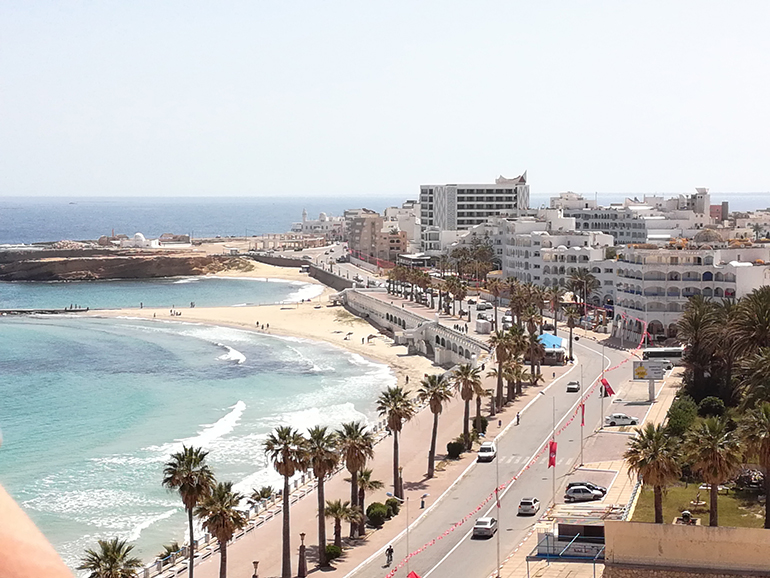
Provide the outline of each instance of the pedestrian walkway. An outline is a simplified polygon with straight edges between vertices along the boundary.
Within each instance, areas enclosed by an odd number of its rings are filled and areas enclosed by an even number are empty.
[[[592,578],[602,575],[604,563],[576,562],[530,561],[528,566],[526,558],[537,544],[537,534],[533,532],[513,551],[503,563],[500,572],[501,578],[541,577],[546,578]],[[637,482],[628,473],[626,462],[621,459],[585,463],[581,469],[598,470],[617,473],[603,501],[608,504],[626,504],[637,498],[634,492]],[[675,369],[663,382],[657,393],[656,399],[645,417],[642,427],[647,423],[658,424],[664,422],[669,408],[674,400],[681,382],[681,370]],[[633,512],[634,504],[629,504],[629,518]]]

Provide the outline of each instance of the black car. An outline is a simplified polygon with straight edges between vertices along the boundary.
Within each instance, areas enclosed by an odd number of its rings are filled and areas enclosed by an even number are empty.
[[[576,482],[572,482],[568,484],[567,489],[568,490],[573,487],[580,486],[586,487],[591,490],[595,490],[600,492],[605,496],[607,492],[607,488],[590,482],[578,481]]]

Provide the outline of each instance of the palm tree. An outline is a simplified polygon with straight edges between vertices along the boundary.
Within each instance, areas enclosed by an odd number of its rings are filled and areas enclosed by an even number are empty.
[[[494,297],[493,304],[494,309],[493,330],[497,331],[498,326],[497,321],[498,317],[497,315],[498,305],[499,299],[504,290],[504,285],[498,279],[493,279],[487,283],[487,291]]]
[[[719,315],[714,303],[699,294],[689,299],[682,315],[677,323],[677,337],[687,346],[683,361],[686,367],[692,371],[694,385],[699,388],[703,383],[705,375],[709,368],[713,354],[718,342]]]
[[[377,408],[380,416],[385,416],[390,430],[393,436],[393,462],[394,496],[403,499],[403,481],[400,476],[399,459],[399,434],[402,430],[403,424],[411,420],[415,413],[414,403],[408,396],[406,391],[398,386],[388,388],[379,396]]]
[[[428,477],[433,478],[435,471],[435,458],[439,417],[443,409],[444,404],[451,400],[453,393],[447,379],[445,379],[444,374],[427,375],[418,390],[418,399],[423,402],[427,402],[433,415],[433,427],[428,459]]]
[[[573,330],[575,326],[576,322],[580,318],[580,314],[574,306],[570,306],[566,308],[565,312],[567,320],[567,324],[569,329],[569,360],[575,359],[573,357]]]
[[[351,499],[350,504],[355,507],[358,503],[358,489],[357,480],[358,472],[364,468],[368,459],[374,458],[374,437],[361,422],[349,422],[343,424],[337,431],[339,449],[344,460],[348,471],[351,475]],[[357,527],[351,521],[350,530],[350,538],[358,536]]]
[[[200,448],[183,446],[182,451],[172,454],[169,461],[165,464],[162,485],[170,490],[177,490],[181,497],[188,516],[189,538],[189,563],[188,572],[189,578],[193,578],[193,568],[195,545],[193,530],[193,516],[194,510],[198,503],[209,494],[214,483],[214,473],[205,462],[208,452]]]
[[[265,453],[275,469],[284,479],[284,485],[282,495],[283,504],[282,511],[283,520],[282,537],[282,578],[292,578],[291,565],[290,509],[290,479],[295,473],[306,470],[309,464],[307,441],[298,431],[288,426],[280,426],[269,434],[263,445]]]
[[[583,314],[587,315],[587,301],[588,297],[598,290],[601,285],[598,279],[586,268],[580,267],[571,274],[568,286],[573,293],[579,296],[583,306]]]
[[[267,486],[263,486],[259,489],[253,488],[251,495],[247,499],[247,503],[251,506],[256,506],[260,504],[264,501],[270,499],[275,492],[272,486]]]
[[[764,228],[760,223],[756,223],[752,225],[752,232],[753,230],[755,236],[755,240],[758,241],[764,233]]]
[[[470,434],[470,404],[475,394],[476,390],[482,388],[482,385],[479,368],[473,368],[470,364],[464,364],[455,369],[452,375],[452,379],[455,386],[459,392],[460,396],[464,403],[463,436],[466,450],[470,450],[472,445]]]
[[[537,333],[530,333],[528,336],[528,353],[530,360],[530,374],[534,376],[537,374],[541,363],[545,356],[545,349],[543,343],[541,342]],[[534,380],[531,385],[535,385]]]
[[[718,487],[732,476],[740,466],[741,460],[741,451],[739,438],[736,431],[729,429],[727,421],[723,418],[711,417],[701,421],[690,433],[686,443],[689,457],[694,471],[700,474],[703,480],[710,485],[710,526],[718,526]]]
[[[502,409],[503,395],[503,373],[502,368],[510,354],[511,339],[509,332],[499,331],[495,331],[489,339],[489,346],[493,349],[495,358],[497,365],[497,384],[495,402],[492,407],[497,406],[497,409]],[[496,415],[493,411],[492,416]]]
[[[628,462],[629,471],[634,473],[644,484],[653,486],[654,498],[655,524],[664,524],[662,498],[665,487],[678,479],[681,474],[681,469],[678,463],[678,450],[675,437],[669,435],[666,428],[662,424],[655,425],[649,423],[643,428],[636,428],[634,437],[629,441],[628,448],[624,454],[624,459]]]
[[[564,291],[562,287],[558,285],[554,285],[548,289],[547,288],[546,297],[550,305],[553,316],[553,323],[554,327],[553,332],[554,337],[558,335],[558,311],[561,306],[562,298],[564,294]]]
[[[316,426],[308,430],[308,441],[307,448],[311,467],[317,480],[318,534],[318,550],[319,566],[324,567],[328,566],[328,561],[326,557],[326,526],[324,513],[325,507],[325,479],[332,473],[339,463],[340,457],[337,447],[337,436],[332,432],[328,431],[326,426]]]
[[[142,567],[142,561],[138,558],[128,556],[135,546],[127,544],[125,540],[114,538],[110,541],[98,540],[99,550],[86,549],[86,553],[77,569],[89,571],[88,578],[130,578],[137,576],[137,569]]]
[[[363,469],[358,474],[358,485],[359,489],[358,502],[358,509],[362,515],[359,524],[359,535],[364,537],[365,533],[366,512],[365,505],[366,492],[382,489],[385,485],[379,480],[373,479],[373,473],[371,469]]]
[[[341,549],[342,548],[341,525],[343,521],[349,522],[353,525],[357,525],[360,521],[361,515],[360,509],[356,506],[351,506],[349,501],[342,502],[341,500],[327,500],[324,512],[325,517],[334,519],[334,545]]]
[[[226,578],[227,572],[227,545],[235,533],[247,524],[248,518],[245,513],[237,508],[244,496],[232,490],[232,482],[220,482],[214,487],[209,495],[205,497],[197,507],[195,512],[196,516],[202,519],[202,527],[217,539],[220,547],[220,563],[219,578]]]
[[[751,354],[741,360],[740,367],[743,378],[741,384],[741,388],[743,395],[743,399],[741,403],[741,409],[748,409],[756,407],[760,403],[770,401],[770,348],[766,347],[760,349],[757,353]]]
[[[745,415],[741,425],[740,432],[742,440],[746,446],[746,453],[750,456],[756,456],[764,474],[764,488],[766,499],[764,529],[770,529],[770,509],[767,504],[767,496],[770,496],[770,403],[764,402]]]
[[[752,291],[741,299],[737,305],[733,319],[732,328],[736,339],[741,345],[741,352],[745,354],[755,352],[762,347],[770,347],[770,286],[766,285]]]
[[[156,556],[159,560],[164,560],[170,556],[180,551],[181,547],[177,541],[172,542],[162,546],[163,550]]]

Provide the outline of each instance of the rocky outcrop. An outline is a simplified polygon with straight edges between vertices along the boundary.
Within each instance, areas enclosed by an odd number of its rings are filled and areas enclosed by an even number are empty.
[[[248,270],[253,267],[249,259],[218,255],[137,255],[83,256],[64,258],[57,257],[49,258],[38,253],[24,258],[0,264],[0,281],[60,281],[110,279],[136,279],[209,274],[227,270]]]

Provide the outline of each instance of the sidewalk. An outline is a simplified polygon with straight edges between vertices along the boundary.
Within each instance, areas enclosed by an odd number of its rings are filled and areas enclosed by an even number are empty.
[[[529,577],[564,578],[593,578],[602,574],[604,563],[575,562],[529,561],[529,575],[526,559],[536,545],[537,535],[533,532],[513,551],[503,563],[500,572],[501,578],[524,578]],[[580,469],[603,470],[617,474],[614,481],[608,490],[605,500],[607,504],[626,504],[632,499],[633,491],[636,485],[636,480],[629,476],[626,462],[620,458],[611,460],[587,463]],[[668,410],[675,397],[681,382],[681,370],[675,369],[660,387],[655,401],[648,412],[642,425],[649,423],[658,424],[664,422]],[[634,502],[629,509],[629,518],[633,514]]]

